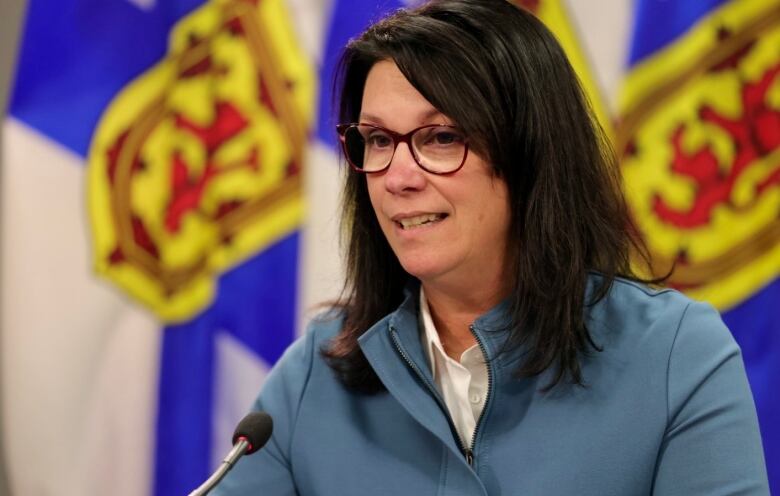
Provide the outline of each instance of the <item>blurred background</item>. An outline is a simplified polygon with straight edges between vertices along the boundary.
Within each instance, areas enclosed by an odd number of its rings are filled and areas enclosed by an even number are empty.
[[[333,67],[341,47],[371,21],[410,2],[387,0],[3,0],[0,4],[0,102],[4,111],[0,146],[0,495],[179,495],[197,487],[227,451],[233,427],[249,407],[269,369],[322,303],[338,297],[341,281],[337,211],[340,179],[346,170],[338,164],[331,98]],[[742,348],[759,415],[771,486],[780,492],[780,407],[775,380],[780,374],[780,60],[780,2],[776,0],[516,0],[546,22],[563,43],[620,158],[635,225],[647,241],[659,269],[677,266],[669,284],[718,308]]]

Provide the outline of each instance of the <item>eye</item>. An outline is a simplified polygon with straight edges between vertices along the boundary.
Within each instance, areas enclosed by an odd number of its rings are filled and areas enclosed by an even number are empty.
[[[436,144],[447,145],[462,141],[459,136],[454,133],[446,131],[438,132],[434,135],[434,140]]]
[[[387,135],[381,132],[375,131],[370,134],[366,139],[367,146],[374,148],[383,148],[387,147],[392,146],[393,140]]]
[[[454,129],[450,128],[432,128],[425,139],[425,145],[430,146],[438,146],[443,147],[455,145],[461,145],[464,141],[464,137]]]

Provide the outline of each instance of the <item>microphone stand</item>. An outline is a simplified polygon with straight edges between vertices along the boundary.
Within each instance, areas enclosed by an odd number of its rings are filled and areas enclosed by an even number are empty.
[[[224,459],[216,471],[200,486],[189,494],[189,496],[205,496],[215,487],[228,472],[239,458],[245,454],[250,447],[250,443],[244,437],[240,437],[238,441]]]

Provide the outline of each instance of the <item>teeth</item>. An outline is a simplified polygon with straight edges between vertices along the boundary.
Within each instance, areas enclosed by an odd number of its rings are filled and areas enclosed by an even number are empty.
[[[442,219],[445,216],[442,214],[427,214],[403,219],[399,221],[399,223],[403,229],[407,229],[421,226],[428,223],[437,221]]]

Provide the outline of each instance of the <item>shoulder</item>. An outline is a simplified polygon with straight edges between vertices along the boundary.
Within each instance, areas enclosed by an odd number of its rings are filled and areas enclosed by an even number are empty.
[[[601,300],[592,305],[590,316],[611,321],[629,321],[638,323],[645,322],[649,323],[665,316],[672,314],[681,315],[693,301],[678,291],[668,288],[656,288],[634,281],[618,277],[614,279],[608,291]],[[589,281],[591,289],[601,282],[601,276],[594,276]]]
[[[616,279],[605,297],[588,308],[587,324],[593,341],[602,351],[585,357],[586,373],[594,377],[605,377],[595,372],[607,372],[609,387],[626,387],[625,391],[635,390],[643,396],[665,405],[667,421],[671,427],[686,417],[680,414],[687,411],[691,415],[705,411],[728,398],[730,406],[722,411],[739,411],[744,418],[749,418],[753,405],[739,347],[717,311],[709,304],[696,301],[673,289],[655,289],[626,279]]]
[[[667,288],[658,289],[633,281],[617,277],[605,297],[588,308],[587,321],[595,335],[611,336],[631,340],[641,340],[650,339],[663,341],[670,346],[681,343],[703,348],[722,347],[737,349],[736,344],[717,311],[709,304],[696,301],[675,290]]]
[[[280,397],[299,396],[303,395],[309,382],[313,370],[324,365],[320,351],[341,329],[343,322],[341,314],[335,310],[329,310],[318,315],[309,323],[304,334],[298,337],[285,351],[281,357],[272,368],[265,382],[256,406],[263,407],[263,403],[274,402]]]
[[[284,353],[275,366],[271,373],[289,373],[295,371],[303,373],[306,369],[310,369],[319,356],[319,351],[331,341],[341,330],[343,323],[343,316],[338,310],[332,309],[316,315],[308,324],[304,333],[293,342]]]
[[[636,282],[618,278],[614,281],[606,295],[587,309],[586,323],[594,343],[604,351],[597,354],[609,363],[632,371],[642,377],[655,377],[660,390],[666,390],[666,394],[672,394],[676,388],[690,382],[688,390],[695,388],[695,383],[701,380],[721,363],[733,359],[741,363],[740,349],[716,310],[709,304],[695,301],[675,290],[652,288]]]
[[[605,348],[600,362],[611,372],[610,386],[617,386],[619,398],[643,404],[644,411],[653,413],[642,418],[647,425],[662,421],[663,432],[657,464],[654,486],[659,494],[711,494],[731,483],[753,489],[752,494],[765,494],[766,478],[755,409],[739,347],[715,308],[706,303],[695,301],[675,290],[650,288],[637,282],[617,279],[606,296],[591,308],[594,340]]]
[[[312,341],[324,343],[335,337],[342,329],[344,322],[344,313],[342,309],[336,308],[331,308],[320,313],[313,317],[307,327],[306,333],[312,336]]]

